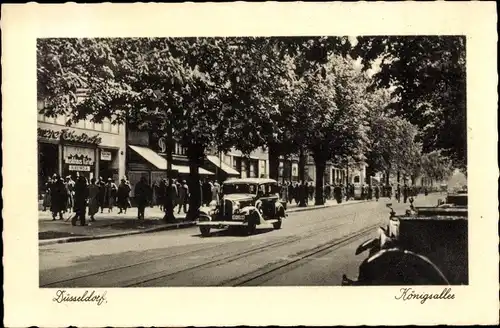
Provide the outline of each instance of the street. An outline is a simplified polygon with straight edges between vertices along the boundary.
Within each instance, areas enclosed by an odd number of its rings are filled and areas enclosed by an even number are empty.
[[[39,252],[40,271],[39,275],[40,287],[134,287],[205,286],[340,286],[343,273],[356,278],[359,264],[366,258],[366,254],[355,255],[355,250],[359,244],[376,235],[378,226],[385,226],[390,215],[386,203],[392,203],[396,212],[401,215],[409,205],[383,198],[378,202],[374,201],[294,213],[290,214],[280,230],[261,227],[255,235],[249,236],[226,230],[214,231],[210,237],[202,238],[197,227],[117,238],[41,246]],[[435,205],[442,195],[432,194],[428,196],[418,195],[414,205]]]

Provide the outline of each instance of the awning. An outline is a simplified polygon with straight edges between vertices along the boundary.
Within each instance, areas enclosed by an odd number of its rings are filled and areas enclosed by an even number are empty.
[[[220,160],[217,156],[207,155],[207,159],[216,166],[222,170],[229,175],[239,176],[240,174],[238,171],[232,168],[228,165],[221,161]]]
[[[146,160],[160,170],[167,170],[167,160],[149,148],[139,146],[129,145],[129,147]],[[183,174],[189,174],[189,166],[180,165],[176,165],[172,164],[172,170],[175,170]],[[215,174],[202,168],[199,168],[199,175],[213,175]]]

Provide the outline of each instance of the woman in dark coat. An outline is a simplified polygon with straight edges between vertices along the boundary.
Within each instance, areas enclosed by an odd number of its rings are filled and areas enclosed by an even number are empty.
[[[151,189],[147,182],[145,177],[141,177],[140,181],[135,185],[134,192],[134,198],[138,208],[138,219],[140,220],[144,220],[145,213],[145,209],[150,199],[151,193]]]
[[[50,189],[51,197],[51,209],[53,220],[57,220],[56,219],[57,214],[59,214],[59,219],[62,220],[63,218],[63,213],[66,209],[68,198],[68,191],[65,184],[63,179],[57,176],[54,178],[55,182],[51,186],[51,191]]]

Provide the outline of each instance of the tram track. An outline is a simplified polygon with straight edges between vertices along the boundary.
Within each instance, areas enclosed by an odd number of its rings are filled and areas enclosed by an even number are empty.
[[[218,244],[213,246],[208,246],[204,245],[194,250],[170,255],[156,257],[146,260],[137,262],[130,264],[112,267],[104,270],[96,271],[85,274],[46,283],[40,284],[40,288],[46,288],[59,287],[63,284],[75,285],[75,282],[88,278],[100,276],[113,273],[122,270],[131,269],[136,267],[166,260],[172,260],[181,257],[207,251],[212,251],[219,248],[230,249],[229,244]],[[250,253],[278,245],[294,242],[299,237],[291,236],[277,242],[267,242],[256,244],[257,248],[254,247],[238,254],[235,256],[245,256]],[[315,235],[336,229],[345,224],[336,225],[332,226],[327,229],[322,229],[317,232],[317,227],[332,220],[331,216],[330,218],[309,224],[304,225],[308,228],[305,237],[303,234],[301,238],[308,238]],[[203,263],[192,268],[190,268],[174,273],[175,274],[186,271],[207,266],[211,263],[220,261],[219,259],[208,263]],[[352,213],[335,217],[334,220],[354,215]],[[231,255],[226,258],[231,258],[235,255]]]
[[[361,230],[315,247],[312,249],[300,252],[295,254],[296,259],[290,260],[285,262],[281,261],[276,263],[267,265],[242,276],[222,282],[218,286],[229,286],[233,287],[246,286],[257,286],[273,278],[281,272],[279,271],[289,271],[300,265],[304,265],[308,260],[312,260],[314,256],[321,256],[322,254],[329,253],[338,248],[351,243],[356,240],[373,232],[380,224],[375,224]]]
[[[164,270],[153,274],[149,277],[126,285],[123,287],[138,287],[145,284],[150,284],[157,281],[194,271],[214,267],[231,263],[251,255],[255,255],[267,250],[272,247],[280,247],[284,246],[307,239],[315,237],[322,234],[328,233],[337,229],[341,226],[349,224],[351,222],[344,222],[344,223],[333,226],[326,229],[312,231],[305,235],[295,236],[291,236],[279,241],[270,243],[263,245],[221,258],[216,259],[183,269],[167,273],[169,270]],[[355,216],[357,214],[350,214]]]

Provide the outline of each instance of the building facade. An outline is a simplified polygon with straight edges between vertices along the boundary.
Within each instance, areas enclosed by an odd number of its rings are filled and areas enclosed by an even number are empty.
[[[210,149],[208,152],[210,156],[214,156],[219,159],[223,166],[231,169],[232,174],[228,175],[228,177],[250,178],[269,178],[269,159],[268,152],[260,147],[249,154],[249,156],[245,156],[241,151],[233,148],[228,152],[223,154],[218,152],[214,149]]]
[[[110,121],[106,120],[101,123],[94,123],[89,120],[79,122],[71,126],[66,126],[67,117],[61,116],[51,118],[40,114],[38,118],[38,171],[39,187],[43,186],[49,177],[55,174],[63,177],[72,176],[74,180],[77,175],[82,175],[90,179],[97,177],[110,178],[117,182],[125,173],[125,130],[123,125],[112,125]]]

